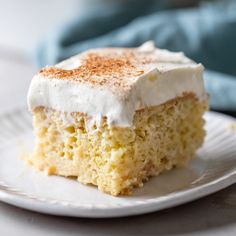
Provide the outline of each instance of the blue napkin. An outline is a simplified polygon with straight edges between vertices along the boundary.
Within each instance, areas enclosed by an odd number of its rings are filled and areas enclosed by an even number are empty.
[[[88,11],[50,33],[38,47],[36,55],[36,61],[39,66],[51,65],[61,60],[88,49],[96,47],[121,46],[129,47],[138,46],[148,40],[154,40],[158,48],[165,48],[174,51],[183,51],[187,56],[204,65],[207,69],[205,75],[205,81],[206,87],[210,95],[210,104],[212,108],[219,110],[229,110],[236,111],[236,1],[231,0],[214,3],[205,3],[196,8],[178,9],[171,8],[170,1],[140,0],[127,0],[101,4],[92,8]]]

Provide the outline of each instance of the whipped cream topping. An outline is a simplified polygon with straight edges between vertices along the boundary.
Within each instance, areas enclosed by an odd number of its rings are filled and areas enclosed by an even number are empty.
[[[183,53],[175,53],[156,48],[152,42],[148,42],[137,48],[114,48],[96,49],[90,50],[66,60],[58,64],[54,67],[47,67],[41,70],[32,80],[28,94],[28,105],[31,110],[39,106],[55,109],[64,112],[80,112],[88,115],[91,119],[91,123],[99,123],[102,116],[107,117],[108,124],[123,127],[132,126],[135,111],[148,107],[162,104],[174,98],[183,96],[186,93],[193,93],[200,100],[206,99],[206,94],[203,82],[203,66],[194,62],[186,57]]]

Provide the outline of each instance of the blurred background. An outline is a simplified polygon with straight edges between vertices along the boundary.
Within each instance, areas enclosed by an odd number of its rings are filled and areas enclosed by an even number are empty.
[[[0,0],[0,85],[0,111],[5,111],[13,109],[26,104],[26,96],[28,87],[33,75],[38,69],[33,60],[35,51],[40,40],[53,30],[53,29],[80,12],[80,1],[76,0],[44,0],[40,1],[34,0]]]
[[[206,68],[205,81],[207,89],[211,96],[211,107],[216,110],[234,114],[236,110],[236,18],[236,1],[232,0],[205,1],[195,0],[44,0],[40,1],[34,0],[24,0],[20,1],[14,0],[0,0],[0,97],[0,111],[6,111],[21,106],[25,106],[27,90],[32,77],[40,67],[53,64],[63,59],[92,47],[117,46],[126,46],[130,47],[137,46],[148,40],[154,40],[157,47],[164,48],[174,51],[184,51],[186,55],[198,62],[202,62]]]

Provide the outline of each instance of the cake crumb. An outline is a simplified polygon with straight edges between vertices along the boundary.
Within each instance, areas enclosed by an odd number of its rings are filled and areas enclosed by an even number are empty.
[[[50,166],[46,168],[45,169],[45,173],[50,176],[51,175],[55,174],[56,170],[56,167],[54,166]]]
[[[147,78],[151,81],[153,81],[157,80],[157,76],[154,74],[151,75]]]
[[[236,124],[234,123],[229,123],[227,127],[227,130],[231,132],[235,132],[236,130]]]

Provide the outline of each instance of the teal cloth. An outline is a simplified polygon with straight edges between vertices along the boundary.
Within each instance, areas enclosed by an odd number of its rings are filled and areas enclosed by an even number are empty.
[[[96,47],[122,46],[129,47],[138,46],[148,40],[153,40],[159,48],[165,48],[174,51],[182,51],[189,57],[197,62],[201,62],[206,67],[205,80],[206,88],[210,95],[210,104],[213,109],[236,111],[236,1],[231,0],[214,3],[216,2],[203,3],[197,8],[175,9],[171,8],[170,1],[142,0],[138,1],[134,0],[128,0],[124,1],[119,1],[107,4],[99,4],[95,6],[88,11],[50,33],[39,46],[36,53],[36,61],[39,66],[51,65],[61,60],[88,49]]]

